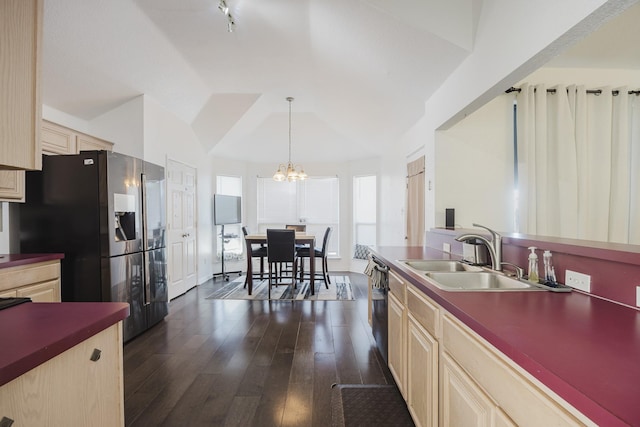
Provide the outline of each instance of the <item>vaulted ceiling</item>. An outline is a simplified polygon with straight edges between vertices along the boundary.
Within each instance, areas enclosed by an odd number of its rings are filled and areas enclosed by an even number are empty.
[[[297,161],[332,161],[379,155],[384,144],[393,143],[423,115],[424,102],[473,48],[474,31],[482,0],[230,0],[226,2],[236,24],[233,32],[228,32],[227,18],[218,8],[220,0],[46,0],[45,5],[43,80],[43,102],[48,106],[88,121],[141,94],[148,95],[190,125],[205,149],[220,156],[255,161],[281,161],[287,153],[288,123],[287,95],[294,97],[292,119],[293,155]]]
[[[227,32],[227,17],[218,9],[219,0],[45,0],[43,63],[43,104],[88,121],[144,93],[190,125],[205,150],[219,156],[258,162],[282,162],[287,154],[288,122],[287,95],[296,98],[292,105],[292,156],[296,162],[339,161],[380,155],[386,145],[395,143],[424,113],[424,103],[471,51],[484,0],[226,0],[236,24],[233,32]],[[598,66],[638,68],[640,6],[635,6],[550,64],[554,66]]]

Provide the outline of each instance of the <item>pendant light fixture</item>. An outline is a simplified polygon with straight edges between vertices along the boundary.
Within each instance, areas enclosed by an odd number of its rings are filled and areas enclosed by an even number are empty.
[[[286,166],[284,164],[280,164],[276,172],[273,176],[274,181],[282,181],[286,180],[290,182],[298,180],[304,180],[308,177],[301,166],[294,165],[291,161],[291,104],[294,99],[293,97],[287,97],[286,99],[289,103],[289,130],[288,153],[288,162]]]

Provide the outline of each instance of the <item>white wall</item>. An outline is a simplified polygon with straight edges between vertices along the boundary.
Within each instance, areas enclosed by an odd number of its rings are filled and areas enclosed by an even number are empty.
[[[546,0],[534,2],[516,2],[509,0],[486,0],[483,4],[473,51],[425,103],[425,115],[402,139],[405,152],[409,153],[425,145],[426,161],[426,180],[436,185],[437,168],[449,166],[436,158],[436,130],[448,128],[502,93],[508,88],[541,66],[557,53],[597,27],[606,17],[611,16],[632,4],[635,0],[570,0],[559,3],[553,0]],[[437,222],[436,187],[431,191],[426,189],[426,228],[434,227]]]
[[[88,134],[101,138],[114,143],[113,151],[135,157],[145,159],[144,147],[143,108],[143,96],[139,96],[127,102],[92,120],[89,124]]]
[[[437,132],[435,140],[435,157],[437,161],[437,168],[435,172],[435,225],[443,228],[445,224],[445,208],[454,208],[456,226],[470,228],[473,223],[480,223],[494,229],[504,231],[513,231],[514,160],[513,139],[513,103],[514,95],[501,95],[447,130]]]

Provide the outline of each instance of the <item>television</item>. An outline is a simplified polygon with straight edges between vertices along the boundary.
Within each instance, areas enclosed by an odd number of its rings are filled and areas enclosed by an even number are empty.
[[[242,222],[241,213],[241,196],[234,196],[218,194],[214,194],[214,225],[238,224]]]

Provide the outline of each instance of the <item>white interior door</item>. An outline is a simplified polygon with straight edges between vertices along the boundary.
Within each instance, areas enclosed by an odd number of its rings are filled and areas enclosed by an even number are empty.
[[[168,172],[168,235],[169,283],[168,294],[170,300],[184,293],[196,285],[197,281],[197,270],[196,235],[197,227],[195,214],[196,210],[196,169],[176,161],[168,160],[167,168]]]

